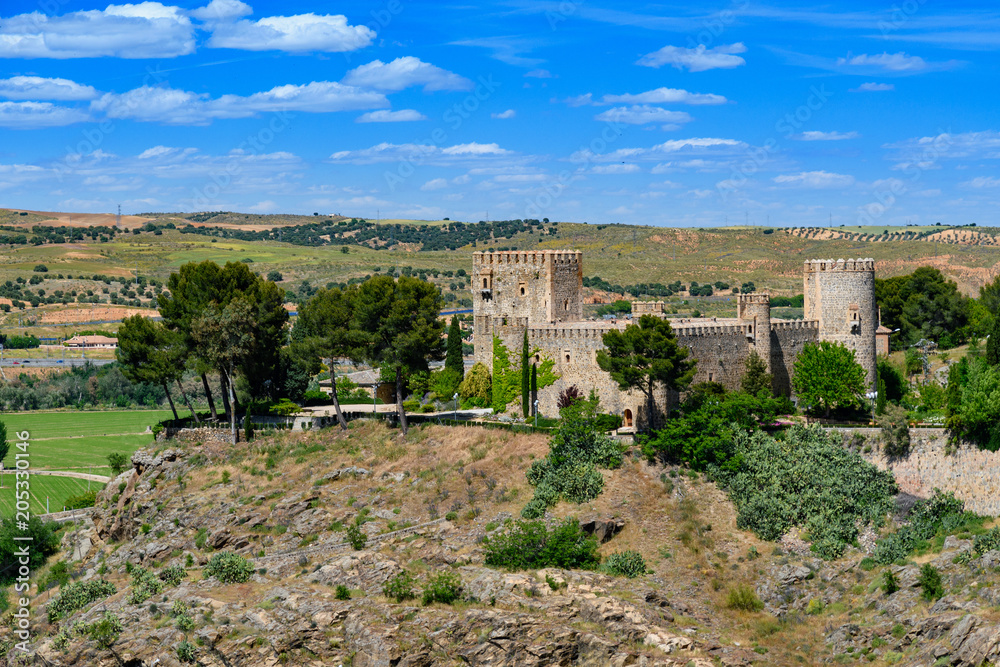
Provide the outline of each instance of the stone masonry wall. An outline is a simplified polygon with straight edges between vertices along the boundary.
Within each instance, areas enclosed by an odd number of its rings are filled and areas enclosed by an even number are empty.
[[[749,354],[750,347],[744,326],[736,324],[720,325],[707,325],[698,326],[679,326],[675,328],[679,343],[690,351],[689,359],[697,359],[696,375],[692,383],[715,382],[723,385],[729,390],[738,390],[745,368],[746,359]]]
[[[806,343],[818,341],[819,332],[818,323],[802,320],[772,322],[771,331],[771,345],[770,349],[771,359],[770,369],[772,374],[772,386],[774,391],[781,395],[790,396],[792,392],[792,379],[794,375],[794,363]]]
[[[861,454],[880,469],[892,472],[901,491],[922,498],[931,497],[934,487],[953,494],[965,502],[966,509],[990,516],[1000,515],[1000,453],[981,450],[974,446],[962,445],[949,454],[944,453],[949,442],[945,429],[911,429],[911,451],[906,457],[888,459],[882,454],[880,444],[880,430],[873,428],[862,429],[833,429],[850,437],[856,432],[864,436],[872,451]]]

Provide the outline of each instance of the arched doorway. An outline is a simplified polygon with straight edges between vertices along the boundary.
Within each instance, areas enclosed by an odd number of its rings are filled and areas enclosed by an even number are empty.
[[[624,426],[630,429],[633,425],[633,414],[630,409],[626,409],[623,414],[624,420]]]

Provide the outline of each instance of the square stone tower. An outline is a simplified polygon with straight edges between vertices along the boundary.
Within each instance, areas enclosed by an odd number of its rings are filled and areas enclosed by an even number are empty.
[[[874,285],[874,259],[809,260],[804,263],[804,319],[818,321],[818,336],[820,341],[838,342],[855,351],[856,360],[866,370],[869,390],[874,391],[876,384],[876,331],[879,325]]]

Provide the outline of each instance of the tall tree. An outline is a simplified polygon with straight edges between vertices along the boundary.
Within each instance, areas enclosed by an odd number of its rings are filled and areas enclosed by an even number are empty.
[[[753,396],[757,396],[766,393],[767,396],[771,396],[773,392],[772,387],[772,375],[767,372],[767,365],[765,361],[755,350],[751,350],[745,362],[745,371],[741,381],[741,388],[743,392]]]
[[[876,300],[880,308],[882,323],[891,329],[900,328],[900,335],[893,343],[905,348],[923,338],[938,342],[943,348],[959,344],[967,338],[970,309],[970,300],[959,292],[956,283],[947,279],[938,269],[927,266],[916,269],[913,274],[885,279],[875,279]]]
[[[521,391],[522,413],[524,417],[530,416],[530,381],[531,375],[529,365],[529,345],[527,329],[524,330],[523,341],[521,356]]]
[[[230,301],[223,309],[208,307],[201,316],[192,321],[192,335],[208,359],[224,373],[230,402],[233,407],[230,411],[231,438],[234,445],[237,441],[236,418],[235,378],[237,371],[258,349],[256,333],[257,329],[254,308],[245,298],[238,297]]]
[[[1000,366],[1000,310],[994,317],[994,324],[986,345],[986,362],[993,366]]]
[[[322,289],[300,309],[296,326],[296,332],[301,328],[301,337],[292,344],[293,352],[308,362],[310,374],[318,372],[318,362],[322,357],[329,360],[333,400],[338,421],[343,431],[348,428],[339,403],[335,362],[335,357],[359,358],[358,346],[362,341],[351,328],[354,300],[357,294],[357,288],[351,285],[345,289]]]
[[[428,371],[428,360],[439,360],[445,357],[443,326],[438,317],[443,301],[439,289],[431,283],[404,275],[396,280],[389,276],[376,276],[359,285],[353,311],[352,326],[358,336],[357,354],[372,364],[392,373],[395,378],[397,411],[403,433],[409,429],[402,404],[405,386],[404,376],[419,371]]]
[[[183,356],[182,343],[174,333],[165,328],[162,324],[154,322],[140,315],[135,315],[123,321],[118,333],[118,346],[116,350],[116,358],[121,366],[123,374],[132,382],[142,382],[161,385],[167,396],[175,421],[179,418],[169,390],[168,383],[179,377],[183,367],[179,362]]]
[[[453,315],[448,332],[447,343],[447,352],[445,362],[445,368],[450,371],[457,374],[459,383],[464,376],[464,366],[462,348],[462,341],[461,330],[457,315]]]
[[[537,409],[535,404],[537,403],[537,393],[538,389],[537,384],[537,366],[533,363],[531,366],[531,371],[530,390],[531,412],[532,416],[536,413]]]
[[[804,405],[822,410],[825,416],[829,417],[831,409],[861,405],[866,386],[866,373],[856,360],[854,351],[841,344],[822,340],[819,344],[807,342],[794,364],[794,375],[792,383],[797,395]]]
[[[695,361],[688,359],[689,351],[678,344],[676,337],[668,321],[649,315],[643,315],[637,324],[628,324],[623,331],[613,330],[607,332],[602,337],[605,348],[597,352],[597,360],[599,367],[610,375],[622,390],[636,389],[646,396],[649,427],[655,427],[657,420],[655,393],[657,386],[670,390],[680,391],[689,385],[695,373]]]

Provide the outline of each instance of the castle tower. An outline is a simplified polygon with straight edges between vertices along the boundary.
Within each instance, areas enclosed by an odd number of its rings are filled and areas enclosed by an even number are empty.
[[[857,361],[866,371],[869,391],[874,390],[876,382],[876,330],[879,324],[874,285],[874,259],[869,259],[807,260],[804,265],[804,293],[805,319],[818,321],[818,336],[820,341],[838,342],[854,350]]]
[[[474,252],[472,278],[475,354],[476,360],[489,364],[492,357],[492,337],[494,329],[507,325],[525,326],[582,321],[582,251],[530,251]]]
[[[746,335],[750,348],[755,351],[767,364],[769,371],[771,367],[771,323],[769,294],[763,293],[739,294],[737,316]]]

